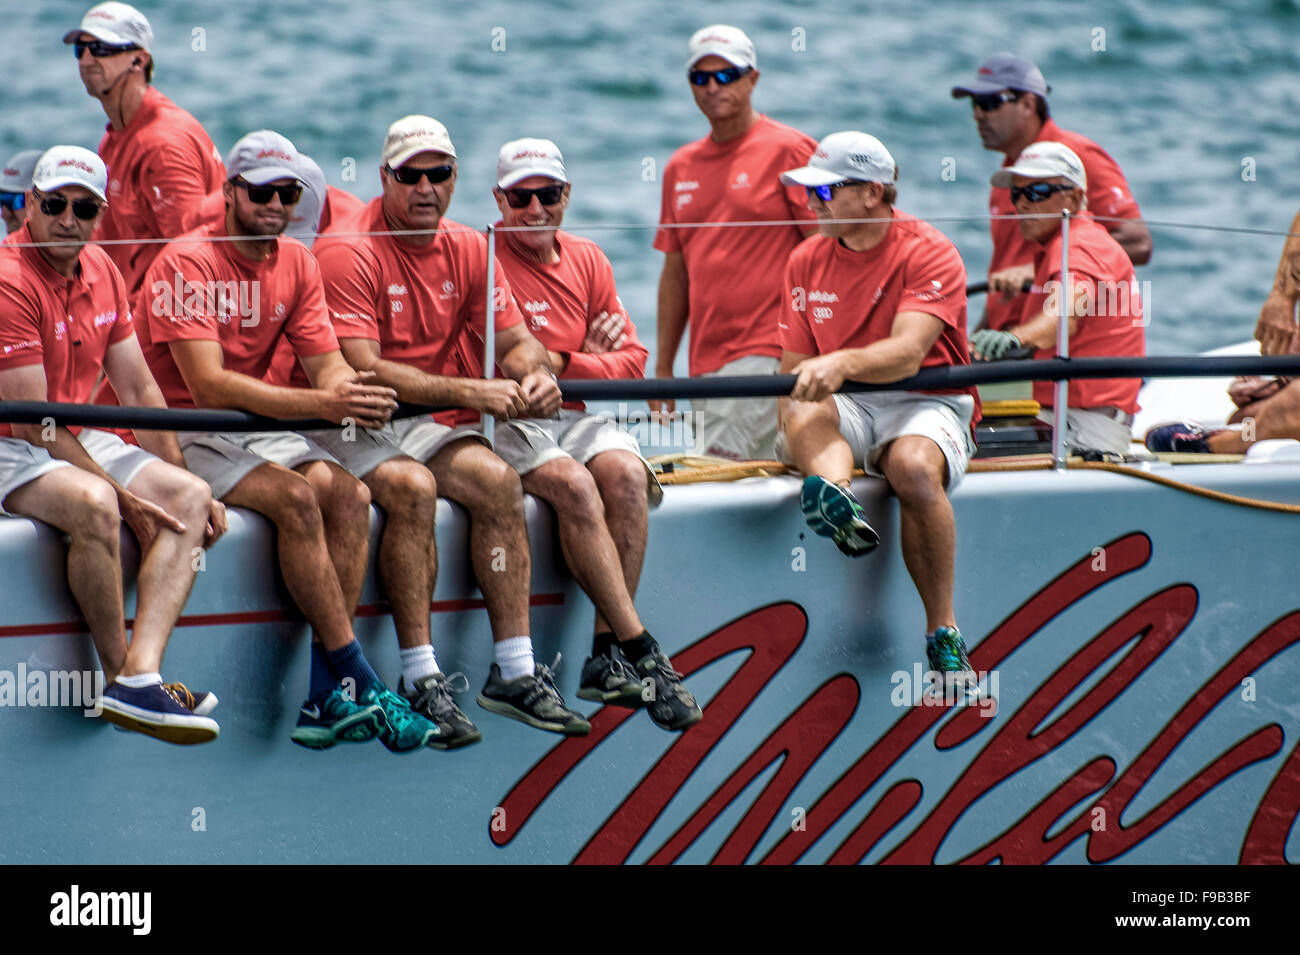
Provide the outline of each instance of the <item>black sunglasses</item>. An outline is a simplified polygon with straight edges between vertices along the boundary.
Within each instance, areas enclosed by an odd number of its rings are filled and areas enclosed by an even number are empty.
[[[1007,90],[986,94],[971,94],[972,108],[977,108],[985,112],[992,112],[998,110],[1003,104],[1017,101],[1020,97],[1018,92]]]
[[[1040,182],[1034,182],[1022,187],[1010,186],[1010,197],[1013,204],[1017,203],[1021,198],[1025,198],[1031,203],[1037,203],[1045,200],[1055,193],[1074,190],[1079,187],[1072,184],[1060,184]]]
[[[449,179],[454,170],[454,165],[448,164],[424,168],[405,165],[397,168],[388,167],[389,173],[400,183],[404,185],[417,185],[423,175],[432,184],[440,183]]]
[[[732,67],[714,71],[696,70],[689,70],[688,75],[691,84],[698,86],[706,86],[711,78],[717,81],[720,86],[728,85],[752,71],[752,67]]]
[[[20,192],[0,192],[0,206],[11,211],[22,210],[25,206],[25,194]]]
[[[257,185],[249,183],[242,179],[234,179],[235,184],[246,190],[250,201],[256,204],[268,204],[274,195],[278,194],[282,205],[286,207],[296,204],[300,200],[303,189],[301,185],[297,183],[279,186],[269,185]]]
[[[134,44],[118,45],[107,43],[96,39],[87,42],[77,41],[72,44],[75,57],[79,61],[84,51],[89,50],[92,56],[97,59],[112,56],[141,48]]]
[[[502,190],[511,208],[522,209],[530,205],[533,197],[536,196],[542,206],[551,206],[561,201],[564,193],[565,184],[557,184],[534,189],[516,188]]]
[[[32,189],[39,202],[39,207],[44,214],[54,217],[62,215],[70,202],[66,197],[59,195],[46,196]],[[97,201],[88,197],[71,201],[72,210],[75,217],[84,221],[92,220],[101,213],[102,205]]]

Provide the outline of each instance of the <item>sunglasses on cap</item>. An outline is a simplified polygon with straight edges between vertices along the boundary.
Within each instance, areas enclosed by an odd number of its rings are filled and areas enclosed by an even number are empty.
[[[54,217],[62,215],[70,202],[66,197],[59,195],[44,195],[33,189],[42,213]],[[71,201],[73,215],[78,219],[85,221],[93,220],[102,209],[102,204],[92,198],[82,198]]]
[[[421,176],[426,177],[431,184],[441,183],[449,179],[455,168],[452,164],[423,168],[404,165],[395,169],[390,166],[388,170],[395,180],[404,185],[415,185],[419,183]]]
[[[542,206],[550,206],[560,202],[564,194],[565,185],[561,183],[535,189],[515,188],[501,190],[504,194],[510,207],[517,209],[523,209],[530,205],[535,195]]]
[[[1003,104],[1017,101],[1021,97],[1018,92],[1010,90],[1005,90],[994,93],[971,95],[972,109],[977,108],[985,112],[992,112],[998,110]]]
[[[721,86],[726,86],[752,71],[752,67],[739,67],[733,66],[724,69],[712,71],[700,70],[690,70],[687,75],[691,83],[696,86],[706,86],[712,77]]]
[[[1031,203],[1040,203],[1056,193],[1074,190],[1079,187],[1072,184],[1061,184],[1041,182],[1034,182],[1022,187],[1010,186],[1010,197],[1013,204],[1018,203],[1021,198],[1025,198]]]
[[[282,205],[287,207],[296,204],[301,198],[303,187],[297,183],[279,186],[269,185],[257,185],[249,183],[242,179],[235,179],[234,184],[246,190],[250,201],[256,204],[268,204],[274,195],[278,194]]]
[[[865,184],[863,181],[851,180],[844,180],[826,185],[812,186],[805,187],[808,197],[811,198],[815,196],[824,202],[829,202],[833,198],[834,190],[847,186]]]
[[[89,41],[77,41],[72,44],[75,57],[79,61],[84,51],[89,50],[92,56],[97,59],[112,56],[141,48],[135,44],[115,45],[97,39]]]
[[[22,210],[25,206],[25,194],[20,192],[9,192],[0,192],[0,206],[11,211]]]

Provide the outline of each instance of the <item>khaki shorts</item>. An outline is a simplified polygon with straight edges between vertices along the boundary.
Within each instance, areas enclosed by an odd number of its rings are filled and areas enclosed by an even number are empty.
[[[126,443],[116,434],[96,429],[83,428],[77,437],[91,458],[120,485],[125,488],[131,484],[143,468],[159,459],[140,448]],[[46,449],[35,446],[21,439],[5,437],[0,439],[0,514],[9,514],[3,508],[3,502],[11,492],[60,467],[72,465],[68,462],[53,458]]]
[[[343,429],[332,429],[304,432],[305,436],[327,451],[355,477],[363,479],[387,460],[407,456],[398,445],[395,437],[388,428],[378,431],[357,427],[350,431]]]
[[[427,416],[391,421],[381,432],[395,442],[400,451],[426,464],[444,448],[455,441],[465,438],[473,438],[491,449],[493,445],[482,433],[476,423],[453,426],[444,425]]]
[[[562,409],[558,418],[514,420],[497,425],[495,435],[496,452],[522,476],[552,460],[568,456],[585,465],[602,452],[617,450],[629,452],[641,460],[646,470],[648,499],[652,508],[662,502],[663,491],[652,469],[642,456],[637,441],[609,418],[570,409]]]
[[[889,443],[902,436],[915,435],[930,438],[945,455],[948,474],[946,488],[950,493],[962,481],[968,463],[975,450],[969,427],[974,407],[973,397],[966,395],[937,395],[903,391],[844,394],[834,395],[840,422],[840,432],[850,445],[855,464],[874,476],[883,477],[877,466],[880,457]],[[792,463],[783,433],[776,444],[782,462]]]
[[[42,476],[61,467],[70,466],[69,462],[53,458],[45,448],[36,446],[20,438],[0,437],[0,514],[12,515],[2,507],[9,494]]]
[[[1069,449],[1075,451],[1099,451],[1126,456],[1131,450],[1131,416],[1128,424],[1109,415],[1085,409],[1068,408],[1066,420],[1066,442]],[[1051,425],[1055,416],[1052,408],[1045,408],[1037,419]]]
[[[188,470],[208,482],[216,499],[223,499],[253,470],[269,462],[291,469],[315,460],[339,463],[330,453],[303,434],[285,431],[254,433],[178,432],[177,436]]]
[[[739,460],[772,460],[775,456],[775,443],[778,427],[778,398],[740,398],[692,399],[691,406],[697,453],[718,455]],[[753,355],[740,358],[702,377],[734,376],[776,374],[780,366],[780,360],[774,357]]]

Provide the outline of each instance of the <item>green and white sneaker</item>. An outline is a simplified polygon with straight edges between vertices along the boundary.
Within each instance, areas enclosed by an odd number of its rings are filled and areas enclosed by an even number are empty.
[[[863,556],[876,548],[880,541],[879,536],[870,525],[860,504],[848,489],[832,483],[817,475],[809,475],[804,480],[801,492],[800,503],[806,522],[815,533],[832,539],[842,552],[850,556]]]
[[[965,702],[972,703],[981,698],[977,675],[969,659],[964,641],[959,631],[953,627],[940,627],[931,635],[926,635],[926,650],[928,663],[932,671],[942,674],[954,674],[944,682],[961,685]]]
[[[301,707],[297,725],[291,735],[293,742],[311,749],[324,749],[332,747],[336,742],[363,742],[372,739],[387,727],[382,708],[375,704],[360,705],[347,697],[340,685],[323,699],[308,701]]]
[[[440,727],[414,711],[404,698],[394,693],[381,683],[377,683],[364,690],[359,701],[363,705],[376,705],[382,709],[386,724],[379,734],[381,742],[392,752],[401,753],[410,752],[424,747],[441,736]]]

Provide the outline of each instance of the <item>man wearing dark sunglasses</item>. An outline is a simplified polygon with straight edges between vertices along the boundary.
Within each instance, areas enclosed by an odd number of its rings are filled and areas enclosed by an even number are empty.
[[[7,233],[12,233],[18,230],[26,220],[26,194],[31,186],[34,169],[37,161],[42,154],[42,150],[25,150],[14,155],[4,164],[3,172],[0,176],[0,214],[3,218]]]
[[[1014,166],[997,171],[990,180],[995,189],[1009,189],[1016,214],[1044,216],[1017,220],[1020,235],[1035,251],[1034,276],[1022,319],[1002,329],[981,329],[971,336],[972,354],[981,359],[998,359],[1010,348],[1033,346],[1035,359],[1054,356],[1063,299],[1068,299],[1069,357],[1139,357],[1145,354],[1143,306],[1131,260],[1115,239],[1087,212],[1088,179],[1081,157],[1057,141],[1031,143],[1021,152]],[[1137,379],[1082,379],[1069,382],[1066,442],[1072,449],[1123,455],[1130,453],[1131,428],[1141,382]],[[1068,249],[1071,295],[1061,295],[1062,212],[1071,212]],[[1034,382],[1034,398],[1042,407],[1041,420],[1051,422],[1056,386],[1051,382]]]
[[[816,144],[810,137],[756,112],[751,98],[759,76],[753,42],[739,28],[716,24],[696,32],[688,43],[687,81],[697,106],[710,123],[710,135],[679,148],[664,168],[660,228],[653,245],[666,254],[658,294],[658,342],[655,376],[673,377],[675,358],[688,323],[690,328],[689,375],[747,375],[776,373],[781,351],[777,326],[781,306],[779,280],[787,256],[812,229],[796,225],[743,228],[690,227],[695,223],[812,220],[802,190],[780,186],[779,172],[806,162]],[[691,402],[697,451],[738,459],[771,459],[776,431],[776,399],[698,399]],[[661,416],[675,412],[674,400],[650,400],[650,409]],[[747,280],[735,282],[734,270],[743,262]]]
[[[647,710],[654,723],[667,730],[683,730],[702,719],[701,709],[638,616],[633,601],[646,545],[649,500],[658,504],[663,494],[635,439],[606,417],[587,414],[581,402],[567,403],[557,417],[506,421],[496,432],[496,450],[521,476],[524,490],[550,503],[556,511],[561,547],[567,564],[597,609],[592,651],[581,672],[579,697]],[[546,346],[552,367],[563,378],[643,378],[647,353],[618,297],[611,264],[593,241],[560,231],[571,188],[559,148],[550,140],[527,138],[505,143],[498,152],[496,199],[503,227],[536,230],[503,233],[497,250],[505,273],[536,337]],[[643,679],[651,680],[655,692],[646,694]]]
[[[296,174],[297,152],[291,141],[273,131],[261,130],[242,137],[226,157],[225,218],[171,245],[149,266],[139,305],[145,352],[169,406],[237,409],[278,418],[322,418],[361,432],[384,425],[396,404],[392,390],[353,370],[343,359],[326,310],[318,265],[300,241],[281,236],[304,185]],[[265,516],[276,527],[278,563],[290,594],[313,628],[309,689],[290,739],[308,748],[323,749],[343,741],[362,741],[378,736],[388,749],[402,753],[437,743],[440,729],[415,713],[376,676],[355,638],[351,622],[367,568],[371,495],[318,440],[295,431],[233,433],[183,432],[178,436],[188,467],[211,484],[213,494],[232,506],[248,508]],[[308,379],[307,387],[287,387],[269,374],[280,339],[288,339]],[[369,448],[374,467],[398,455],[383,448]],[[393,593],[395,612],[405,594]],[[432,505],[432,488],[426,488],[426,508]]]
[[[403,401],[455,409],[430,416],[395,421],[377,437],[426,465],[436,482],[437,493],[466,507],[470,517],[470,558],[486,604],[494,642],[494,662],[477,702],[484,708],[543,730],[570,735],[586,735],[591,724],[565,705],[554,684],[554,673],[534,658],[529,617],[531,567],[522,489],[518,475],[493,450],[477,424],[481,412],[503,419],[553,416],[560,408],[560,392],[543,346],[528,332],[499,260],[492,282],[496,359],[504,377],[484,378],[482,341],[488,318],[487,246],[483,235],[445,217],[456,183],[456,151],[443,124],[418,113],[391,124],[382,150],[382,194],[350,221],[348,230],[371,234],[355,237],[336,233],[321,236],[314,249],[321,266],[331,318],[348,362],[394,389]],[[403,645],[403,692],[421,712],[447,708],[450,696],[431,647]],[[431,588],[437,558],[431,541],[428,560],[420,569]],[[499,572],[501,559],[511,572]]]
[[[181,684],[164,684],[159,673],[165,648],[195,579],[192,554],[214,542],[226,529],[224,509],[203,482],[186,470],[174,433],[141,429],[133,446],[106,430],[67,427],[0,425],[0,509],[47,522],[69,535],[68,583],[90,629],[108,683],[101,697],[104,718],[120,726],[173,743],[192,744],[216,739],[219,729],[209,715],[217,701],[213,693],[192,694]],[[76,146],[57,146],[40,156],[28,195],[28,222],[0,245],[0,399],[88,403],[98,375],[104,373],[130,405],[162,408],[165,403],[137,342],[123,279],[101,248],[86,244],[104,207],[108,173],[98,155]],[[137,609],[129,646],[126,639],[119,539],[123,520],[139,540],[142,557],[137,582]]]
[[[784,276],[781,371],[799,376],[789,398],[782,400],[782,432],[777,451],[806,475],[799,501],[806,520],[817,534],[830,537],[844,553],[858,558],[874,550],[880,540],[849,486],[854,466],[884,479],[899,500],[902,556],[925,607],[927,657],[933,672],[968,674],[971,668],[953,606],[956,527],[948,494],[960,483],[974,449],[970,424],[978,411],[973,388],[931,392],[897,391],[838,394],[845,381],[890,382],[908,378],[926,366],[967,365],[965,270],[954,245],[937,229],[895,209],[897,167],[882,142],[864,132],[846,131],[824,137],[807,166],[783,173],[782,182],[808,190],[808,204],[818,216],[820,234],[792,252]]]
[[[1102,224],[1125,250],[1135,266],[1147,263],[1152,255],[1152,239],[1125,178],[1117,163],[1100,146],[1075,132],[1060,128],[1050,117],[1046,95],[1051,91],[1041,72],[1030,60],[1005,52],[993,55],[979,67],[974,83],[951,88],[953,98],[971,97],[975,125],[985,149],[1004,153],[1003,167],[1011,167],[1029,143],[1048,141],[1062,142],[1083,160],[1089,182],[1088,205],[1094,215],[1114,218]],[[1026,319],[1027,296],[1020,290],[1033,276],[1034,246],[1024,240],[1013,218],[990,220],[993,250],[989,268],[989,291],[979,328],[1001,329]],[[1012,216],[1015,210],[1006,189],[994,187],[990,195],[990,213],[996,216]]]
[[[97,151],[112,171],[108,193],[109,204],[98,226],[97,241],[173,238],[200,226],[203,197],[221,188],[225,178],[220,155],[198,120],[153,88],[152,30],[145,16],[126,3],[106,2],[89,9],[78,28],[67,31],[62,40],[72,46],[86,92],[99,101],[110,123]],[[123,275],[133,299],[138,293],[146,268],[163,247],[162,243],[129,243],[104,245]]]

